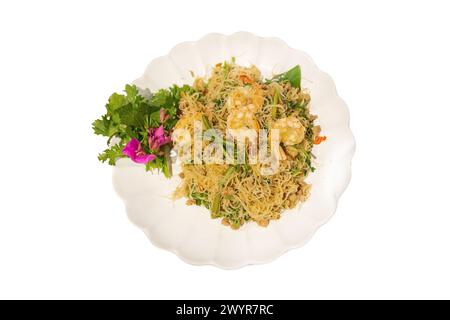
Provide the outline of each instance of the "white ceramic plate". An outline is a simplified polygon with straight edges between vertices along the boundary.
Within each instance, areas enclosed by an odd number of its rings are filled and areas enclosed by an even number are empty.
[[[246,65],[255,64],[266,77],[283,72],[298,64],[302,67],[302,86],[310,89],[311,97],[311,112],[319,116],[317,123],[322,126],[322,133],[328,137],[327,141],[314,149],[314,153],[318,158],[313,162],[317,170],[308,177],[307,181],[312,184],[311,196],[299,209],[285,211],[279,220],[271,222],[267,228],[262,228],[253,223],[248,223],[236,231],[221,225],[220,219],[212,220],[207,209],[196,206],[185,206],[185,200],[174,201],[169,197],[180,181],[178,177],[167,179],[161,175],[146,173],[144,167],[125,159],[119,161],[113,172],[113,183],[116,190],[125,203],[129,219],[143,230],[151,241],[160,248],[174,252],[186,262],[197,265],[211,264],[223,268],[236,268],[251,264],[267,263],[290,249],[300,247],[308,241],[317,229],[329,219],[335,211],[339,197],[349,183],[351,171],[351,160],[354,153],[355,143],[349,127],[349,115],[346,105],[338,96],[332,79],[326,74],[318,69],[309,56],[302,52],[289,47],[280,39],[259,37],[244,31],[227,36],[219,34],[209,34],[198,41],[181,43],[172,49],[168,55],[155,59],[150,63],[142,77],[134,81],[138,86],[153,91],[176,84],[192,83],[191,70],[197,75],[206,75],[216,63],[235,57],[237,64]]]

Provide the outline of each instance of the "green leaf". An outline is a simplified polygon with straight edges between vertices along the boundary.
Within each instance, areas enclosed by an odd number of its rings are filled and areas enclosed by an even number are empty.
[[[130,103],[134,103],[135,102],[138,95],[138,90],[136,86],[137,85],[131,85],[127,84],[125,88],[125,91],[127,95],[127,99]]]
[[[193,89],[188,85],[184,85],[181,87],[174,85],[168,90],[170,90],[174,101],[178,102],[179,101],[181,97],[181,93],[185,92],[189,92]]]
[[[122,107],[127,102],[125,96],[117,93],[113,93],[109,98],[107,107],[108,111],[112,112]]]
[[[163,108],[171,115],[176,115],[177,110],[177,106],[183,92],[188,92],[192,90],[190,86],[186,85],[180,87],[175,85],[167,89],[162,89],[156,92],[152,97],[150,105],[158,107]]]
[[[274,77],[273,77],[272,81],[277,81],[281,82],[286,81],[290,82],[293,87],[300,88],[301,82],[301,70],[299,65],[296,65],[296,66],[285,72],[286,73],[279,74]]]
[[[117,160],[117,159],[125,157],[122,152],[123,146],[122,142],[119,144],[115,145],[105,150],[100,154],[99,153],[98,159],[102,162],[106,162],[107,160],[109,165],[115,165]]]
[[[160,125],[160,111],[158,110],[159,111],[155,111],[150,114],[150,126],[152,127],[156,127]]]
[[[116,111],[116,115],[118,116],[118,121],[123,124],[127,126],[131,126],[135,125],[134,118],[133,106],[132,104],[128,104],[123,106]]]
[[[165,89],[161,89],[153,95],[151,101],[151,105],[158,107],[169,107],[171,104],[171,95],[170,91]]]
[[[114,125],[111,119],[110,120],[107,116],[103,115],[100,119],[95,120],[92,124],[92,128],[93,128],[95,134],[104,136],[109,137],[113,135],[117,132],[117,128]]]

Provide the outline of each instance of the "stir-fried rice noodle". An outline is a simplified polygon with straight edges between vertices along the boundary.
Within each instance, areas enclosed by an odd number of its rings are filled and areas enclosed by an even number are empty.
[[[314,126],[315,116],[310,115],[309,110],[310,96],[306,89],[293,87],[288,81],[264,81],[260,72],[255,66],[243,67],[231,62],[215,65],[209,78],[197,78],[194,82],[194,90],[188,94],[183,94],[180,101],[181,116],[175,128],[187,129],[194,136],[194,120],[201,121],[204,117],[211,127],[217,130],[225,137],[227,129],[245,128],[258,130],[265,129],[270,133],[270,129],[279,129],[281,143],[276,151],[280,159],[278,169],[274,174],[268,175],[263,174],[263,163],[249,164],[203,164],[183,163],[182,168],[182,182],[174,194],[175,198],[186,197],[188,205],[201,205],[210,209],[213,218],[221,218],[223,224],[236,229],[249,221],[254,221],[261,226],[267,226],[272,219],[279,219],[283,210],[295,207],[308,198],[310,187],[305,181],[306,176],[313,170],[311,163],[313,145],[320,132],[320,126]],[[203,147],[209,143],[204,141]]]

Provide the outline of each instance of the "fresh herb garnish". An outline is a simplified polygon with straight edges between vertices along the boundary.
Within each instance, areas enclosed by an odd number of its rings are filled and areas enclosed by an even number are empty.
[[[99,160],[114,165],[117,159],[128,156],[136,163],[145,163],[147,170],[160,169],[167,177],[171,176],[171,167],[169,154],[170,148],[165,146],[171,143],[170,132],[178,120],[178,104],[182,93],[192,90],[188,85],[180,87],[175,85],[168,89],[159,90],[152,96],[148,98],[143,96],[135,85],[125,85],[124,94],[114,93],[110,96],[106,105],[106,113],[91,124],[95,134],[107,137],[109,145],[113,137],[117,138],[119,142],[112,145],[98,156]]]

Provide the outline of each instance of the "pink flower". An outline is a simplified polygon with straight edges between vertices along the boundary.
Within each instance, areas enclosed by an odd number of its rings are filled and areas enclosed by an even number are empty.
[[[158,128],[150,128],[149,131],[149,136],[148,140],[150,149],[155,150],[159,150],[160,147],[166,144],[171,142],[171,140],[170,136],[166,135],[165,134],[163,126],[162,125]]]
[[[132,138],[134,139],[130,140],[122,151],[123,154],[128,156],[133,161],[137,163],[140,163],[145,164],[155,159],[156,157],[155,155],[151,154],[146,154],[142,149],[141,143],[136,139]]]

